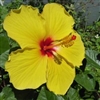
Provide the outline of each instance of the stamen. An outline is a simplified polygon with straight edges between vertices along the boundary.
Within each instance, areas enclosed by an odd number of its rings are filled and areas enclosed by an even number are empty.
[[[54,44],[56,44],[53,46],[60,46],[61,45],[62,46],[69,47],[73,45],[74,44],[74,40],[76,40],[76,36],[74,34],[73,36],[71,32],[69,35],[60,40],[56,40]]]
[[[71,32],[69,35],[64,38],[63,39],[54,41],[53,44],[52,44],[48,46],[44,46],[44,50],[50,49],[54,47],[61,46],[69,47],[73,45],[74,43],[75,38],[76,40],[76,36],[74,34],[73,36]]]
[[[56,46],[52,45],[48,45],[50,46],[44,46],[44,50],[50,49]]]

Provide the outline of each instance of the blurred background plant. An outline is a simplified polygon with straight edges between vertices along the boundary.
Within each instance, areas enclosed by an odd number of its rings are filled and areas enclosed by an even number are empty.
[[[11,0],[7,1],[7,0],[4,1],[0,0],[0,45],[0,100],[100,100],[100,13],[96,20],[89,23],[88,20],[89,20],[86,16],[86,10],[90,8],[87,5],[91,4],[94,7],[100,7],[100,2],[94,3],[97,1],[93,0],[82,1],[76,0]],[[7,72],[5,70],[5,62],[7,61],[9,53],[12,51],[16,50],[21,47],[13,40],[7,36],[7,34],[3,28],[3,22],[5,17],[11,9],[17,8],[22,4],[28,4],[39,8],[40,12],[42,12],[42,10],[45,4],[49,2],[54,2],[62,4],[66,9],[74,18],[76,23],[75,22],[74,28],[81,36],[85,46],[86,50],[86,57],[83,61],[83,65],[79,67],[81,68],[79,70],[77,67],[76,72],[76,76],[74,81],[69,90],[64,96],[60,96],[56,95],[49,91],[48,90],[45,85],[42,86],[35,90],[31,89],[21,90],[16,90],[9,81],[9,77]],[[78,7],[77,5],[78,3]]]

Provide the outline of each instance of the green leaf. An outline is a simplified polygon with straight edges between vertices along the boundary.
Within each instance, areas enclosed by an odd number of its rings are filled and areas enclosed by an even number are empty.
[[[86,89],[86,90],[90,91],[94,91],[95,87],[95,83],[96,84],[94,79],[89,77],[88,76],[85,72],[84,73],[78,74],[76,75],[75,80],[75,81]]]
[[[0,15],[2,16],[0,16],[2,20],[4,19],[8,12],[8,9],[4,6],[0,6]]]
[[[9,45],[10,43],[11,48],[20,47],[18,43],[12,39],[10,37],[9,41]]]
[[[42,87],[38,97],[37,100],[65,100],[62,96],[56,95],[48,90],[44,87]]]
[[[6,51],[0,55],[0,67],[4,68],[4,65],[8,58],[9,52],[9,50]]]
[[[0,34],[0,54],[1,54],[7,50],[10,49],[9,42],[8,41],[8,37],[6,36],[1,36]]]
[[[63,96],[65,97],[65,100],[80,100],[80,98],[78,92],[78,91],[71,87],[70,88],[67,94],[68,95]]]
[[[14,93],[13,93],[11,88],[7,86],[6,87],[5,86],[0,94],[0,100],[17,100],[14,95]]]
[[[92,66],[100,69],[100,61],[98,61],[96,55],[97,57],[98,52],[93,50],[86,50],[86,58],[88,62],[88,64]]]

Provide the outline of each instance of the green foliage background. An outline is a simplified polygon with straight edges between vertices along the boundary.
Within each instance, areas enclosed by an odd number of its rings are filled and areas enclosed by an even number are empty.
[[[82,11],[76,12],[76,10],[74,6],[74,2],[73,2],[70,0],[48,0],[48,2],[56,2],[62,4],[66,9],[74,18],[76,22],[74,28],[81,36],[85,46],[86,50],[86,57],[83,61],[83,65],[79,67],[81,68],[80,69],[76,69],[76,76],[74,81],[67,93],[63,96],[59,95],[55,95],[55,94],[51,92],[47,89],[45,84],[37,89],[36,90],[30,89],[22,90],[16,90],[9,81],[9,77],[7,72],[5,70],[5,62],[7,61],[9,53],[21,47],[13,40],[7,36],[7,34],[3,28],[3,22],[5,17],[10,10],[14,8],[18,8],[21,4],[30,4],[30,5],[38,7],[41,13],[43,6],[46,4],[41,0],[12,0],[11,2],[2,6],[0,4],[0,100],[100,100],[100,19],[99,19],[92,24],[87,26],[85,23],[87,20],[81,15],[84,14],[84,8]]]

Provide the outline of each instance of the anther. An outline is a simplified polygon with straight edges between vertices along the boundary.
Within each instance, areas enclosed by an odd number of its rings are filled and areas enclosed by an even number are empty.
[[[73,36],[71,32],[69,35],[60,40],[57,40],[54,42],[58,44],[54,45],[55,46],[60,46],[61,45],[62,46],[69,47],[73,45],[74,44],[74,40],[76,40],[76,36],[74,34]]]

